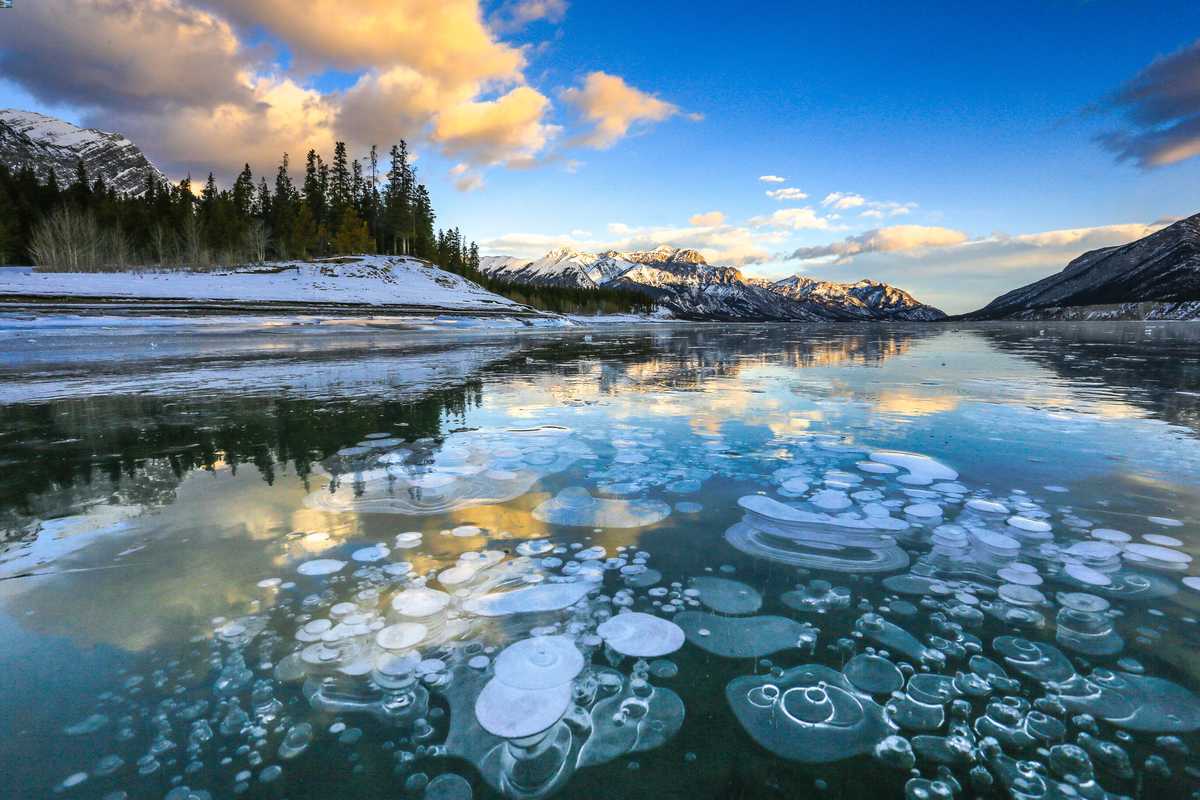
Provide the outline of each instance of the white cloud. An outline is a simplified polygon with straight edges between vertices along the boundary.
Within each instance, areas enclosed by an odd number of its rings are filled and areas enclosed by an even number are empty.
[[[807,207],[780,209],[768,215],[752,217],[749,221],[750,226],[757,228],[767,227],[780,229],[803,230],[801,229],[824,230],[831,228],[829,219],[819,216],[815,209]]]
[[[800,201],[808,198],[808,194],[797,188],[790,187],[765,191],[767,196],[778,201]]]
[[[822,206],[831,207],[840,210],[845,210],[862,206],[866,203],[866,199],[862,196],[854,193],[830,192],[821,202]]]
[[[767,183],[773,183],[777,184],[786,182],[786,178],[775,175],[763,175],[758,178],[759,181]]]

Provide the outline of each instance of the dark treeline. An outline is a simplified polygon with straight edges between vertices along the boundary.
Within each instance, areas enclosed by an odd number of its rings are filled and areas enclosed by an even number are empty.
[[[211,172],[203,186],[194,186],[190,177],[172,185],[149,176],[141,194],[118,194],[100,178],[91,179],[81,162],[67,184],[54,173],[42,184],[29,168],[15,174],[0,165],[0,258],[6,261],[32,262],[45,271],[122,270],[137,267],[202,269],[207,267],[367,252],[414,256],[436,262],[441,254],[428,189],[417,181],[403,142],[391,148],[387,171],[381,174],[377,150],[372,147],[366,168],[360,160],[349,160],[344,143],[338,142],[331,164],[311,149],[306,158],[302,185],[296,186],[291,177],[289,156],[285,154],[270,183],[265,176],[256,179],[247,164],[229,189],[219,189]]]
[[[202,186],[194,186],[190,176],[173,185],[150,176],[140,194],[122,194],[88,174],[81,160],[70,180],[53,172],[41,183],[29,166],[15,173],[0,163],[0,263],[34,263],[39,271],[120,271],[145,268],[195,270],[263,262],[368,253],[418,257],[480,283],[492,291],[549,311],[593,313],[650,309],[651,303],[639,293],[522,286],[496,282],[479,273],[479,249],[457,229],[435,231],[436,217],[427,188],[418,181],[403,141],[391,148],[384,161],[374,146],[365,161],[348,159],[345,143],[337,142],[331,163],[311,149],[306,155],[302,183],[292,181],[290,157],[285,153],[271,181],[254,175],[247,163],[230,188],[219,189],[211,172]]]

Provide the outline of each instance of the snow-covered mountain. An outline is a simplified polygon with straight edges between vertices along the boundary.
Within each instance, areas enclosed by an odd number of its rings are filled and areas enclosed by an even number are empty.
[[[41,180],[46,180],[53,168],[61,186],[74,179],[78,160],[82,159],[91,181],[102,176],[107,185],[123,193],[139,194],[143,193],[148,175],[164,181],[164,176],[131,141],[120,134],[79,127],[64,121],[34,112],[3,108],[0,112],[0,162],[15,171],[30,165]]]
[[[874,281],[861,281],[855,284],[833,284],[796,276],[775,283],[745,276],[735,267],[710,265],[697,250],[661,246],[651,251],[588,253],[567,249],[554,250],[534,262],[506,256],[482,258],[481,270],[492,277],[516,283],[591,288],[602,286],[638,291],[651,296],[659,304],[679,317],[724,320],[777,320],[800,321],[861,320],[930,320],[943,318],[943,312],[920,303],[905,292]]]
[[[838,283],[819,280],[799,275],[794,275],[776,282],[772,285],[775,291],[793,299],[813,301],[823,306],[836,308],[864,319],[883,319],[913,321],[935,321],[946,316],[940,309],[921,303],[908,292],[881,282],[865,279],[852,283]]]
[[[1060,272],[1000,296],[983,308],[966,316],[973,319],[1028,318],[1101,318],[1117,312],[1107,308],[1084,309],[1090,307],[1126,306],[1115,318],[1145,317],[1154,318],[1184,318],[1189,314],[1196,316],[1196,301],[1200,301],[1200,214],[1195,214],[1129,244],[1090,251],[1073,260]]]

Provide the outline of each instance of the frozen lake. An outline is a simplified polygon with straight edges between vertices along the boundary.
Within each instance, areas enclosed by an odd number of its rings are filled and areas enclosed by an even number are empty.
[[[1200,783],[1200,473],[1200,324],[1125,323],[880,326],[653,325],[575,331],[459,330],[350,321],[301,325],[258,319],[51,325],[0,319],[0,769],[7,797],[122,798],[709,798],[1190,797]]]

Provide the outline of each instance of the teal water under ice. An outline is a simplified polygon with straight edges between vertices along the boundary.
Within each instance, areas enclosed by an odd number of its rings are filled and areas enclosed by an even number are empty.
[[[0,795],[17,798],[683,798],[1194,797],[1200,785],[1200,364],[1200,326],[1164,324],[822,327],[662,325],[560,333],[432,333],[363,324],[275,326],[244,320],[228,325],[88,327],[0,323]]]

